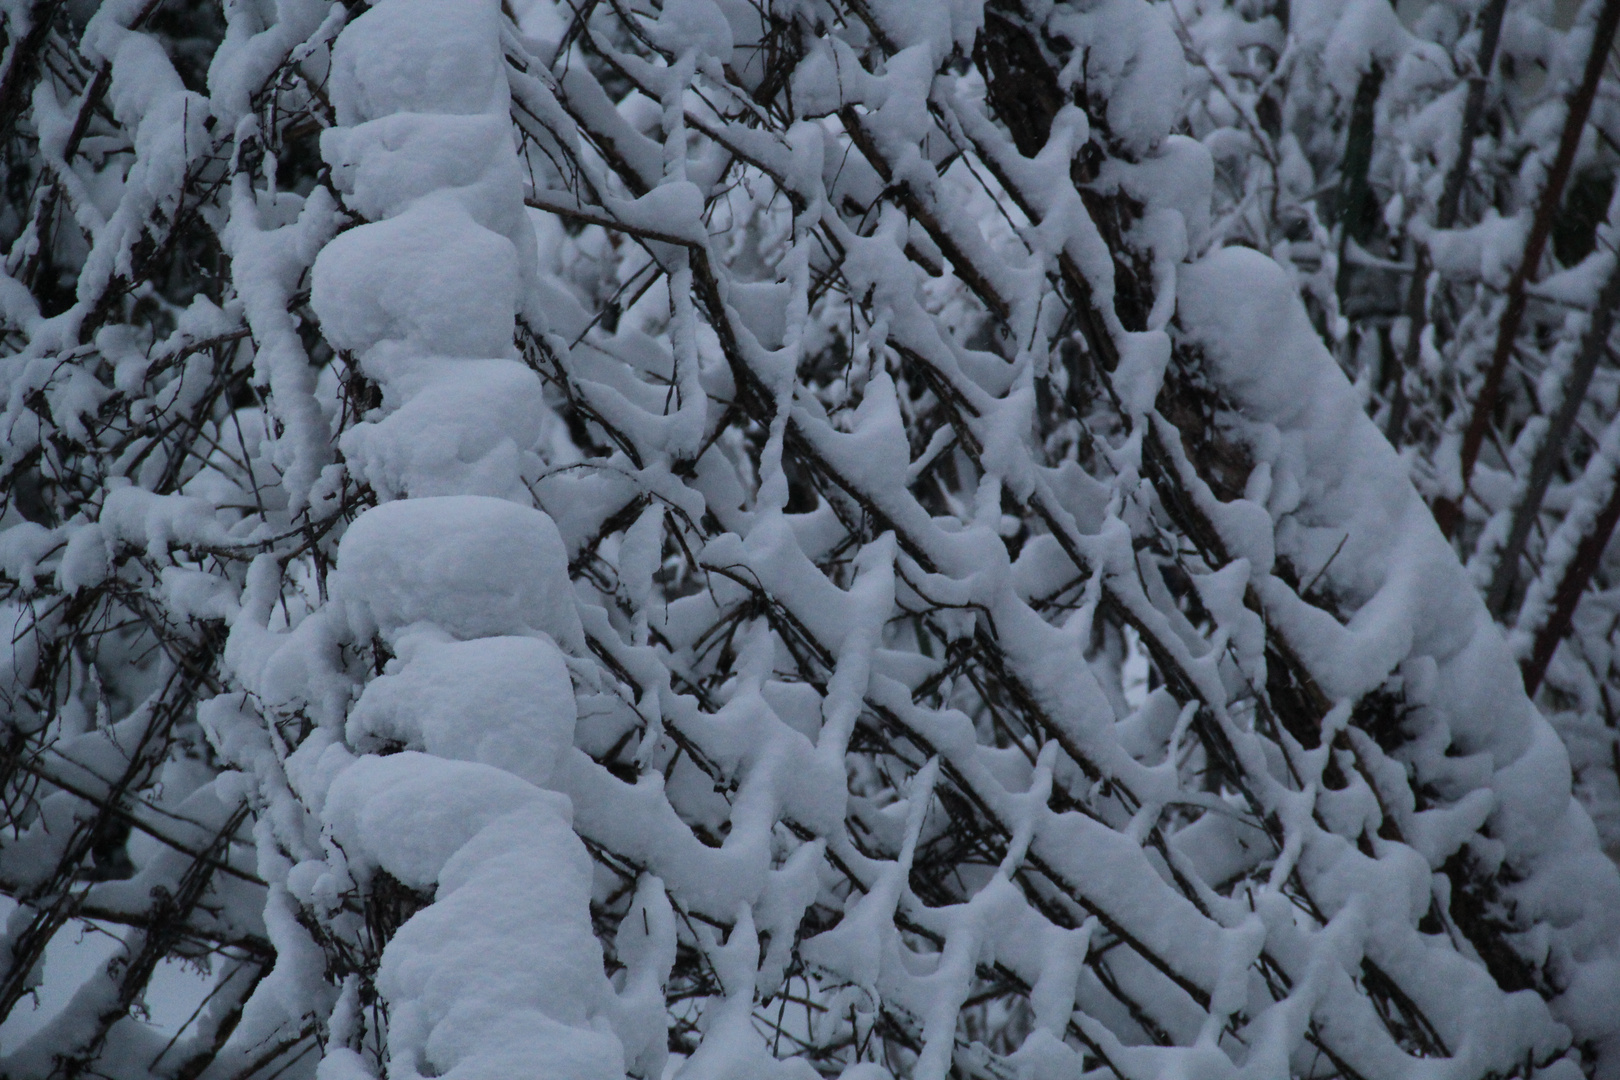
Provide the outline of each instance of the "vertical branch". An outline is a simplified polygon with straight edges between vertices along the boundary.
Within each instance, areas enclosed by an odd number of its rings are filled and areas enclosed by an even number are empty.
[[[1597,300],[1597,305],[1564,389],[1562,399],[1536,452],[1521,500],[1514,509],[1509,531],[1497,559],[1487,594],[1487,603],[1494,617],[1502,621],[1507,613],[1508,600],[1517,577],[1518,562],[1540,510],[1554,470],[1560,460],[1600,358],[1607,353],[1608,340],[1620,302],[1620,259],[1617,260]]]
[[[1526,692],[1534,696],[1540,686],[1556,649],[1570,631],[1575,611],[1586,588],[1600,564],[1602,556],[1620,518],[1620,483],[1614,483],[1609,498],[1594,521],[1592,529],[1580,542],[1554,592],[1551,614],[1535,636],[1530,653],[1521,665]]]
[[[1342,311],[1348,295],[1350,245],[1365,245],[1372,232],[1376,219],[1376,211],[1371,194],[1368,175],[1372,159],[1376,129],[1376,106],[1385,75],[1382,65],[1374,61],[1361,78],[1353,101],[1346,139],[1337,209],[1341,230],[1336,290]]]
[[[7,137],[21,115],[29,97],[28,83],[39,69],[44,46],[55,18],[62,5],[62,0],[37,0],[30,13],[30,25],[28,31],[21,40],[14,43],[4,72],[0,74],[0,138]]]
[[[1493,71],[1507,0],[1490,0],[1481,16],[1481,38],[1463,114],[1457,152],[1448,169],[1434,224],[1435,229],[1450,229],[1455,225],[1461,203],[1461,196],[1472,161],[1474,144],[1481,128],[1490,76]],[[1404,307],[1408,327],[1385,434],[1398,448],[1402,439],[1410,400],[1404,385],[1405,373],[1416,370],[1421,349],[1421,337],[1427,318],[1427,290],[1432,266],[1427,246],[1419,244],[1415,256],[1415,262]]]
[[[1594,25],[1592,43],[1581,81],[1571,95],[1556,155],[1547,176],[1519,265],[1510,280],[1492,358],[1464,434],[1460,454],[1461,491],[1455,499],[1437,500],[1433,511],[1443,533],[1450,537],[1458,524],[1478,458],[1527,307],[1526,287],[1537,273],[1587,119],[1606,66],[1620,16],[1620,0],[1606,0]]]

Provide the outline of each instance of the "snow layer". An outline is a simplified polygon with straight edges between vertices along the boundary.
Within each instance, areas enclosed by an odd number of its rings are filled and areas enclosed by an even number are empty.
[[[358,639],[380,635],[398,655],[348,711],[345,746],[332,743],[315,773],[330,776],[322,805],[334,872],[369,879],[376,869],[432,898],[386,942],[375,984],[388,1006],[390,1075],[496,1079],[538,1074],[581,1079],[622,1077],[624,1051],[609,1022],[616,1002],[590,918],[591,860],[573,831],[569,798],[544,789],[575,736],[573,688],[557,641],[575,651],[584,645],[562,538],[529,494],[546,408],[535,373],[509,359],[520,295],[533,283],[536,256],[510,136],[498,4],[423,0],[384,0],[346,27],[333,50],[331,91],[340,126],[323,134],[322,149],[351,208],[367,220],[326,244],[314,266],[312,302],[329,342],[355,352],[382,390],[383,410],[347,432],[342,445],[349,473],[391,501],[363,512],[343,535],[330,588]],[[334,1074],[365,1068],[351,1047],[333,1044],[321,1069]]]
[[[394,670],[370,683],[348,716],[347,739],[356,749],[369,750],[395,743],[442,758],[479,763],[504,770],[537,786],[546,786],[561,755],[572,746],[576,716],[573,691],[561,653],[547,638],[489,637],[463,642],[415,641]]]
[[[567,576],[567,556],[555,527],[545,513],[498,499],[476,496],[441,496],[388,503],[366,511],[345,534],[339,550],[333,593],[345,602],[354,631],[365,637],[376,631],[393,642],[408,628],[424,622],[462,639],[540,631],[572,644],[579,639],[579,625]]]
[[[1351,699],[1377,688],[1399,665],[1428,669],[1437,740],[1411,763],[1418,781],[1450,772],[1443,754],[1480,760],[1494,798],[1488,830],[1518,880],[1510,893],[1523,914],[1548,921],[1553,942],[1551,961],[1565,989],[1554,1005],[1579,1038],[1615,1040],[1612,1019],[1600,1017],[1594,1003],[1620,1001],[1620,872],[1601,853],[1591,821],[1571,793],[1568,756],[1547,722],[1525,696],[1513,653],[1407,476],[1406,467],[1363,412],[1353,390],[1317,336],[1284,271],[1272,259],[1247,249],[1229,247],[1182,271],[1178,307],[1185,332],[1202,345],[1214,377],[1257,426],[1250,441],[1277,448],[1269,464],[1274,478],[1288,472],[1301,484],[1300,504],[1277,524],[1278,551],[1299,566],[1324,567],[1323,576],[1356,612],[1347,626],[1307,604],[1275,577],[1263,572],[1253,580],[1269,619],[1285,633],[1324,690],[1335,699]],[[1430,851],[1432,866],[1454,849],[1455,840]]]
[[[479,225],[454,198],[433,195],[418,199],[397,216],[343,232],[323,249],[314,267],[312,303],[328,339],[339,348],[363,352],[383,342],[398,343],[412,349],[449,356],[496,357],[510,352],[518,281],[518,260],[510,240]]]
[[[254,798],[265,935],[277,956],[232,1038],[242,1054],[290,1031],[318,1031],[326,1080],[395,1076],[810,1077],[815,1069],[761,1036],[762,1000],[783,992],[837,1048],[869,1046],[877,1025],[915,1051],[915,1076],[1076,1077],[1102,1062],[1122,1077],[1347,1074],[1472,1080],[1540,1061],[1557,1077],[1570,1038],[1615,1038],[1617,881],[1572,800],[1564,754],[1520,691],[1509,655],[1404,473],[1316,336],[1285,270],[1257,253],[1228,249],[1186,266],[1210,239],[1211,150],[1179,133],[1187,69],[1169,8],[1137,0],[1026,6],[1042,49],[1067,55],[1047,145],[1025,159],[993,116],[971,47],[988,25],[981,4],[872,0],[827,23],[807,15],[789,122],[729,86],[770,52],[759,13],[741,0],[669,0],[646,18],[602,5],[562,50],[571,13],[542,1],[442,0],[384,0],[357,16],[287,0],[279,32],[236,4],[216,80],[241,148],[255,135],[249,84],[291,47],[325,75],[337,121],[320,139],[333,188],[286,196],[235,178],[225,235],[257,371],[277,410],[253,415],[241,456],[280,471],[284,529],[241,525],[261,491],[213,477],[170,495],[119,476],[88,520],[0,535],[6,573],[83,597],[134,567],[156,567],[167,616],[227,622],[222,692],[198,716],[230,772],[209,812]],[[86,36],[113,64],[112,110],[140,123],[143,197],[165,198],[200,127],[161,48],[102,24]],[[1239,498],[1216,500],[1158,407],[1193,346],[1256,464]],[[1533,928],[1509,944],[1560,996],[1505,991],[1452,919],[1452,888],[1499,883],[1501,913]],[[1399,43],[1394,17],[1371,0],[1304,19],[1342,91]],[[1029,1001],[1030,1037],[1006,1055],[975,1042],[970,1000],[991,983]],[[1290,650],[1323,706],[1287,732],[1262,712],[1272,645]],[[0,865],[47,866],[79,803],[59,792]],[[1394,678],[1411,739],[1388,753],[1351,714]],[[83,439],[110,392],[82,376],[51,387],[64,433]],[[129,395],[159,363],[110,329],[96,338]],[[304,286],[335,361],[317,381],[291,308]],[[1142,207],[1127,236],[1105,241],[1087,206],[1121,191]],[[1132,696],[1113,671],[1124,650],[1147,651],[1166,686]],[[8,604],[14,680],[31,680],[40,635]],[[111,771],[136,722],[64,743]],[[1152,297],[1128,332],[1115,311],[1115,273]],[[200,336],[230,333],[238,316],[199,303],[182,322]],[[948,883],[916,888],[962,828]],[[71,121],[44,109],[43,148],[60,147]],[[387,1030],[363,1017],[371,959]],[[1104,164],[1085,200],[1073,183],[1080,158]],[[696,1049],[669,1062],[671,1012]],[[0,298],[29,327],[41,319],[8,289]],[[914,460],[919,415],[939,422]],[[609,97],[585,48],[613,67]],[[800,377],[835,356],[830,385]],[[104,979],[72,1022],[110,998]]]
[[[394,412],[348,429],[340,441],[348,469],[385,499],[413,496],[484,495],[528,505],[533,501],[524,480],[537,476],[542,468],[535,453],[548,411],[537,374],[510,360],[429,361],[420,366],[421,377],[410,381],[407,401]]]

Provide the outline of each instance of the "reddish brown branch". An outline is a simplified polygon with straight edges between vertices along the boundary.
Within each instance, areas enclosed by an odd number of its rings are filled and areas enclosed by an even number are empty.
[[[1526,693],[1534,695],[1541,685],[1553,655],[1571,628],[1574,613],[1598,565],[1620,518],[1620,482],[1617,482],[1606,504],[1597,517],[1592,530],[1581,542],[1566,568],[1554,594],[1552,613],[1536,635],[1530,654],[1521,664]]]
[[[1594,26],[1592,43],[1581,81],[1571,95],[1557,151],[1548,173],[1518,268],[1508,284],[1506,305],[1501,318],[1491,362],[1464,435],[1460,455],[1461,491],[1456,500],[1442,499],[1434,505],[1435,518],[1446,536],[1451,536],[1461,516],[1461,508],[1500,393],[1509,360],[1527,308],[1526,287],[1537,273],[1579,145],[1620,21],[1620,0],[1606,0]]]

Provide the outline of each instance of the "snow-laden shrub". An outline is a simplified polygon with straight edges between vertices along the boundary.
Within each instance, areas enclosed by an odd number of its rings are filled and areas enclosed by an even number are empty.
[[[1608,551],[1620,513],[1613,318],[1620,309],[1620,273],[1613,255],[1620,232],[1620,89],[1613,60],[1620,2],[1428,2],[1394,5],[1374,0],[1274,7],[1176,2],[1194,73],[1188,121],[1217,159],[1215,230],[1220,241],[1249,243],[1271,253],[1295,273],[1315,322],[1390,441],[1409,456],[1413,477],[1510,640],[1529,690],[1568,741],[1580,788],[1612,855],[1620,855],[1620,756],[1616,718],[1616,562]]]
[[[1340,360],[1393,335],[1347,301],[1451,270],[1462,252],[1524,245],[1507,215],[1476,234],[1424,217],[1470,85],[1445,68],[1478,12],[1437,2],[1416,32],[1379,5],[1065,2],[427,0],[7,3],[0,100],[5,176],[0,314],[5,653],[0,1012],[23,1016],[36,990],[54,1011],[23,1038],[0,1033],[0,1075],[218,1078],[513,1077],[1393,1077],[1620,1076],[1620,879],[1572,790],[1568,752],[1525,692],[1516,652],[1423,497],[1460,499],[1386,439],[1395,384],[1418,431],[1450,383],[1348,380]],[[1597,4],[1566,35],[1544,12],[1509,12],[1508,55],[1553,57],[1545,89],[1513,84],[1525,101],[1559,101],[1561,63],[1603,36]],[[188,1019],[152,1024],[157,974],[181,960],[207,973]],[[71,955],[76,927],[114,936],[113,958],[65,987],[46,956]],[[1366,217],[1392,183],[1411,210]],[[1394,146],[1367,139],[1378,121],[1403,125]]]

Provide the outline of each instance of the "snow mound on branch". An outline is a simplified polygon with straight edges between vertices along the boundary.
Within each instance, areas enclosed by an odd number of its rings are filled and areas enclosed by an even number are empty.
[[[539,786],[549,782],[559,756],[572,746],[577,715],[571,682],[560,651],[548,638],[498,637],[465,642],[419,643],[399,669],[369,683],[346,724],[348,741],[361,751],[394,741],[439,757],[494,766]]]
[[[504,195],[505,175],[491,173],[516,162],[502,152],[511,145],[509,126],[501,117],[490,115],[468,116],[402,113],[376,119],[351,128],[330,128],[321,134],[322,157],[332,166],[334,183],[348,194],[348,206],[372,221],[392,216],[414,199],[442,190],[473,187],[494,189],[491,194]]]
[[[352,867],[377,866],[411,888],[432,889],[448,860],[490,822],[549,796],[521,779],[487,765],[438,759],[427,754],[408,751],[384,757],[368,755],[351,762],[332,782],[321,814]]]
[[[459,114],[505,113],[507,93],[500,43],[500,9],[497,0],[383,0],[347,27],[334,46],[330,92],[340,126],[349,126],[397,112],[433,112]]]
[[[1075,56],[1059,76],[1066,89],[1078,84],[1091,99],[1107,101],[1105,115],[1110,135],[1131,155],[1141,155],[1160,145],[1179,118],[1187,65],[1180,41],[1161,10],[1143,0],[1105,0],[1086,10],[1061,12],[1050,19],[1051,31],[1070,42]]]
[[[590,919],[592,862],[572,827],[572,803],[545,786],[572,745],[577,714],[569,673],[558,645],[584,647],[563,544],[552,518],[533,508],[526,482],[540,473],[536,450],[548,412],[537,375],[511,359],[518,298],[534,284],[537,256],[511,134],[497,0],[384,0],[346,28],[335,47],[331,87],[340,126],[324,134],[321,150],[349,207],[369,220],[329,243],[314,266],[311,301],[335,347],[354,351],[382,391],[384,406],[341,440],[347,469],[387,500],[354,521],[339,545],[332,590],[357,635],[380,633],[399,654],[350,709],[345,736],[362,755],[336,775],[324,805],[325,824],[351,869],[379,867],[434,899],[399,928],[383,952],[375,986],[389,1006],[388,1055],[397,1071],[465,1079],[535,1075],[604,1080],[624,1075],[624,1051],[611,1026],[620,1013]],[[328,1072],[358,1064],[351,1051],[335,1046],[321,1067]]]
[[[511,352],[519,272],[517,253],[510,240],[479,225],[455,199],[444,195],[420,198],[398,216],[343,232],[322,250],[314,265],[311,301],[327,339],[337,348],[362,352],[384,341],[398,341],[426,352],[452,356],[499,357]]]
[[[392,642],[405,627],[427,622],[460,639],[542,631],[567,644],[577,643],[582,635],[567,574],[567,553],[554,524],[544,512],[484,496],[445,496],[388,503],[366,511],[350,527],[340,544],[332,592],[346,603],[352,626],[363,638],[376,631]]]
[[[1343,537],[1343,548],[1325,573],[1358,614],[1343,628],[1323,612],[1283,596],[1284,588],[1261,589],[1268,602],[1293,607],[1279,616],[1312,629],[1293,638],[1312,650],[1305,658],[1332,697],[1357,696],[1376,689],[1396,663],[1409,654],[1433,656],[1443,667],[1481,649],[1491,655],[1475,665],[1477,680],[1458,688],[1457,733],[1474,749],[1494,744],[1500,767],[1527,747],[1533,708],[1518,689],[1519,680],[1511,656],[1392,449],[1358,407],[1353,390],[1318,339],[1283,270],[1268,257],[1248,249],[1227,248],[1182,271],[1179,300],[1183,326],[1201,343],[1216,378],[1248,417],[1286,432],[1293,446],[1295,474],[1315,481],[1306,495],[1316,529],[1333,523],[1335,544]],[[1306,565],[1321,566],[1312,553]]]
[[[521,199],[523,179],[505,115],[450,115],[399,113],[349,128],[330,128],[321,135],[322,158],[331,166],[334,186],[345,194],[347,206],[373,222],[396,216],[422,198],[436,195],[458,204],[478,224],[506,237],[514,244],[527,282],[534,274],[538,257],[536,242]]]
[[[456,360],[431,365],[434,377],[419,389],[403,407],[378,422],[365,422],[345,432],[340,442],[349,471],[384,497],[474,494],[513,500],[527,505],[532,499],[521,477],[538,474],[539,462],[532,452],[542,436],[543,419],[548,413],[538,375],[517,362],[505,360]]]
[[[565,817],[538,803],[489,823],[444,864],[435,903],[417,913],[400,928],[382,955],[376,985],[391,1005],[389,1047],[392,1061],[416,1063],[422,1073],[460,1080],[495,1080],[534,1075],[582,1080],[622,1078],[623,1052],[606,1021],[613,999],[589,916],[591,861]]]
[[[722,64],[731,62],[734,44],[732,28],[725,15],[713,0],[666,0],[657,22],[648,31],[659,45],[678,55],[692,49],[702,56],[711,56]]]
[[[368,756],[350,763],[332,783],[322,815],[351,867],[378,866],[412,889],[435,890],[435,902],[410,917],[383,951],[376,984],[392,1008],[388,1038],[392,1060],[411,1062],[428,1075],[490,1079],[531,1073],[538,1062],[547,1062],[547,1075],[583,1078],[622,1076],[622,1054],[606,1018],[614,1003],[589,917],[591,859],[571,828],[568,800],[491,766],[407,751],[386,757]]]

